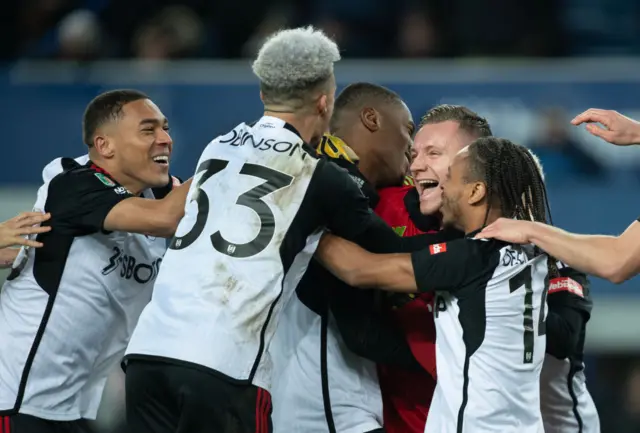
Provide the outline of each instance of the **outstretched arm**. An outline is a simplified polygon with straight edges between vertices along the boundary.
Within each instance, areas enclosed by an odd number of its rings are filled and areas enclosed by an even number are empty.
[[[477,237],[482,238],[494,238],[509,242],[526,243],[533,243],[551,255],[577,270],[603,278],[615,283],[620,283],[634,276],[640,272],[640,223],[637,221],[631,224],[624,233],[619,236],[587,235],[574,234],[545,224],[505,219],[499,219],[481,232]]]
[[[118,231],[144,234],[153,236],[169,238],[173,235],[184,213],[186,199],[192,178],[185,183],[175,188],[165,197],[159,200],[134,197],[127,198],[114,206],[107,215],[104,221],[104,229],[110,231]]]
[[[352,286],[364,288],[377,288],[389,291],[408,293],[431,291],[455,291],[469,283],[485,277],[488,271],[495,269],[499,255],[491,242],[476,241],[468,239],[460,239],[445,243],[435,244],[409,254],[402,253],[390,254],[372,254],[353,243],[332,235],[324,235],[316,252],[316,257],[335,275]]]
[[[417,287],[410,254],[373,254],[353,243],[337,236],[326,233],[321,240],[316,253],[316,258],[333,274],[351,286],[363,288],[382,288],[389,291],[404,292],[408,293],[417,292]]]
[[[605,110],[592,108],[577,116],[570,122],[574,125],[578,125],[586,123],[586,130],[593,135],[613,144],[620,145],[640,144],[640,123],[613,110]]]

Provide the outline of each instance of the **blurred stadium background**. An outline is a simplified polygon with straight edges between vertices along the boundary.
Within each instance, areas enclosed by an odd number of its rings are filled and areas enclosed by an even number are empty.
[[[580,232],[618,234],[640,213],[640,148],[619,149],[601,142],[567,123],[574,115],[590,107],[615,109],[639,120],[640,110],[640,0],[540,0],[520,3],[512,0],[184,0],[6,0],[0,18],[0,121],[5,157],[0,158],[0,221],[31,207],[44,165],[57,156],[80,156],[85,150],[81,140],[80,121],[85,104],[99,92],[120,87],[135,87],[149,93],[170,119],[175,144],[171,171],[185,178],[190,177],[202,148],[213,137],[242,121],[257,117],[262,110],[248,62],[265,35],[281,27],[309,24],[319,25],[338,40],[345,56],[336,71],[340,85],[356,81],[373,81],[400,92],[417,118],[435,103],[465,104],[490,120],[496,134],[533,147],[545,164],[554,220],[561,227]],[[637,279],[617,287],[594,278],[595,311],[588,328],[587,372],[590,389],[600,410],[604,433],[640,432],[640,286]],[[100,432],[115,432],[123,407],[121,375],[117,372],[111,380],[96,429]]]

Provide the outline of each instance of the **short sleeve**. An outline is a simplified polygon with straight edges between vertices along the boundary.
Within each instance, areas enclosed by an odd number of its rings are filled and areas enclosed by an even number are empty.
[[[44,211],[52,213],[51,223],[52,229],[62,233],[77,236],[92,234],[102,230],[105,218],[114,206],[125,199],[132,197],[131,193],[125,188],[114,181],[106,174],[85,166],[81,166],[64,172],[53,178],[49,185]]]
[[[557,307],[568,307],[585,313],[589,318],[592,310],[592,303],[590,295],[590,282],[586,274],[567,266],[558,261],[559,276],[550,280],[547,301],[550,309]]]
[[[326,227],[334,233],[348,239],[354,239],[367,230],[372,221],[373,212],[370,207],[368,200],[346,170],[322,158],[318,163],[317,176],[314,180],[315,184],[316,199],[325,220]]]
[[[454,292],[474,284],[481,284],[489,280],[499,262],[499,249],[495,245],[495,241],[476,240],[464,238],[452,241],[429,245],[429,247],[412,253],[411,257],[417,286],[420,292],[433,291],[445,291]]]

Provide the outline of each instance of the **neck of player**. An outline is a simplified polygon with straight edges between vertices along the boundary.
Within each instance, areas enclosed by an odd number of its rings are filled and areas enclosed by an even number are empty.
[[[282,120],[294,127],[301,136],[305,143],[313,145],[312,141],[317,127],[317,116],[307,116],[301,113],[287,112],[271,111],[265,110],[264,116],[274,117]]]
[[[110,164],[111,161],[105,160],[96,155],[92,155],[90,151],[90,156],[91,160],[94,164],[107,172],[109,176],[119,184],[128,190],[132,195],[136,196],[142,193],[142,191],[148,187],[136,179],[126,174],[125,171],[116,166],[116,164]]]
[[[471,208],[467,214],[463,218],[463,223],[461,228],[465,234],[473,233],[494,222],[502,216],[501,210],[498,208],[492,208],[489,212],[488,216],[486,216],[486,207],[481,206],[477,208]],[[486,217],[486,223],[485,220],[485,215]]]

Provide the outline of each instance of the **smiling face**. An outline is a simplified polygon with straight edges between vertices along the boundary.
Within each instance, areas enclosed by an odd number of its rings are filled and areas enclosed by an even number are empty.
[[[167,119],[156,105],[150,99],[140,99],[124,104],[121,113],[115,118],[98,128],[94,141],[95,149],[107,164],[106,169],[114,174],[119,173],[121,183],[125,183],[130,190],[137,192],[147,188],[159,187],[167,185],[169,181],[169,160],[172,152],[173,142],[168,132],[169,128]]]
[[[169,181],[169,160],[172,150],[173,143],[169,133],[168,121],[158,107],[149,99],[131,102],[123,107],[123,117],[117,123],[117,127],[114,131],[116,152],[115,156],[123,172],[147,187],[158,187],[166,185]]]
[[[432,215],[439,211],[442,204],[442,191],[439,186],[444,180],[449,167],[457,153],[473,141],[473,137],[460,129],[458,121],[445,121],[437,123],[430,123],[421,127],[415,137],[412,152],[411,172],[416,182],[416,187],[420,197],[420,211],[426,215]]]

